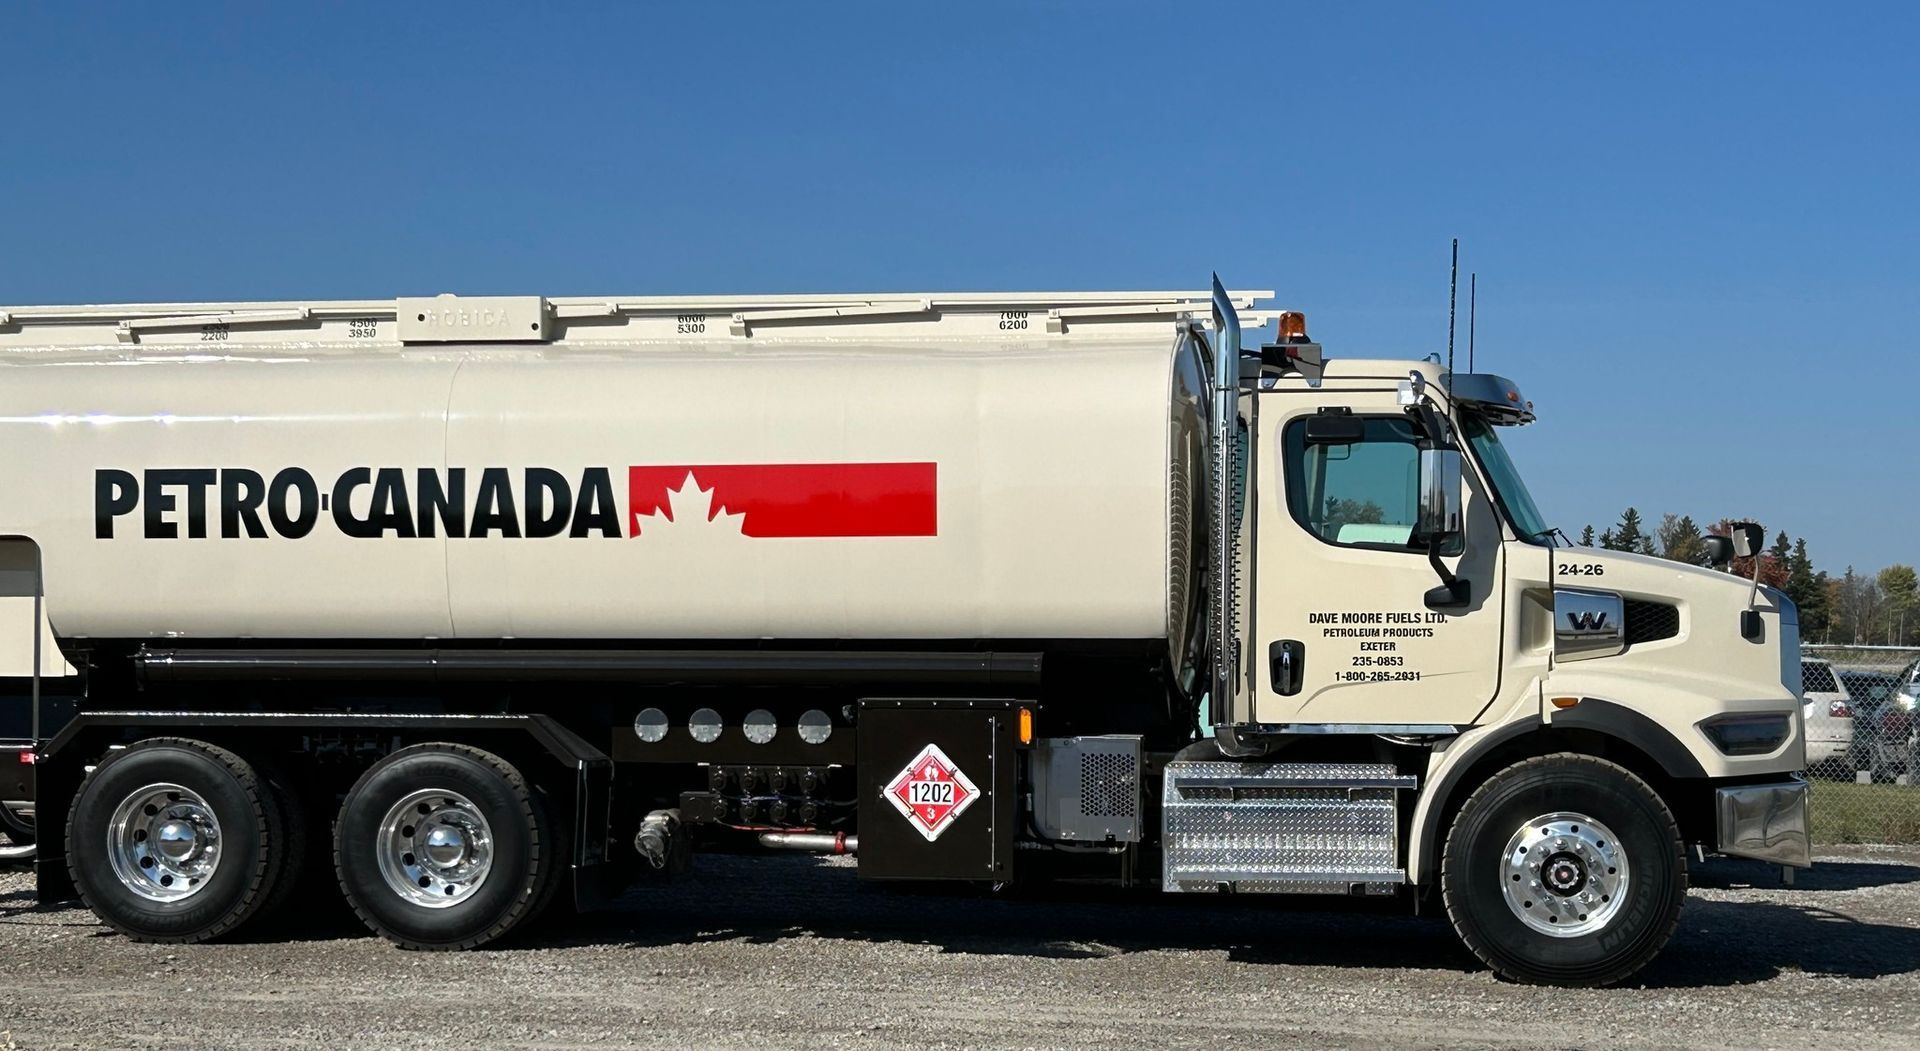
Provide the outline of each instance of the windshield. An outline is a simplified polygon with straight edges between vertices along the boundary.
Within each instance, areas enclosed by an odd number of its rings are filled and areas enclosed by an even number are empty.
[[[1466,413],[1460,421],[1468,441],[1494,487],[1496,497],[1522,539],[1535,544],[1550,545],[1549,526],[1535,504],[1511,458],[1497,435],[1497,429],[1478,417]]]

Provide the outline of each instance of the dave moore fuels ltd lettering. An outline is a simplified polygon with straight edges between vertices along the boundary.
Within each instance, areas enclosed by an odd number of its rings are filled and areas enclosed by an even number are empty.
[[[1371,639],[1394,638],[1422,638],[1435,636],[1434,626],[1448,623],[1446,614],[1429,611],[1364,611],[1360,612],[1308,612],[1309,624],[1321,626],[1322,637]]]

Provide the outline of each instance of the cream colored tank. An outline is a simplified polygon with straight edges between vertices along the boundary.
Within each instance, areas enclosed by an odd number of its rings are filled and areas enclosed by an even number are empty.
[[[419,346],[223,342],[122,346],[10,346],[0,358],[0,534],[38,544],[50,626],[59,636],[108,638],[1169,639],[1177,648],[1187,611],[1200,421],[1192,354],[1170,323],[1148,335],[973,339],[839,338]]]

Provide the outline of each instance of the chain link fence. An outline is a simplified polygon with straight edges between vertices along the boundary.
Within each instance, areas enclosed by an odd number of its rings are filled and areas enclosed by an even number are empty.
[[[1806,645],[1802,649],[1808,772],[1812,785],[1810,808],[1813,836],[1820,843],[1920,844],[1920,710],[1920,648],[1881,646]]]

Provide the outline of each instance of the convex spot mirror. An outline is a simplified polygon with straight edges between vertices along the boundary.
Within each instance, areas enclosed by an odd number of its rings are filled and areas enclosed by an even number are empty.
[[[1734,523],[1730,528],[1732,544],[1736,555],[1741,558],[1752,558],[1758,556],[1765,544],[1765,532],[1763,527],[1758,524],[1750,522]]]
[[[1732,539],[1724,536],[1713,535],[1704,538],[1704,544],[1708,565],[1717,568],[1723,568],[1730,564],[1734,556],[1734,543]]]

